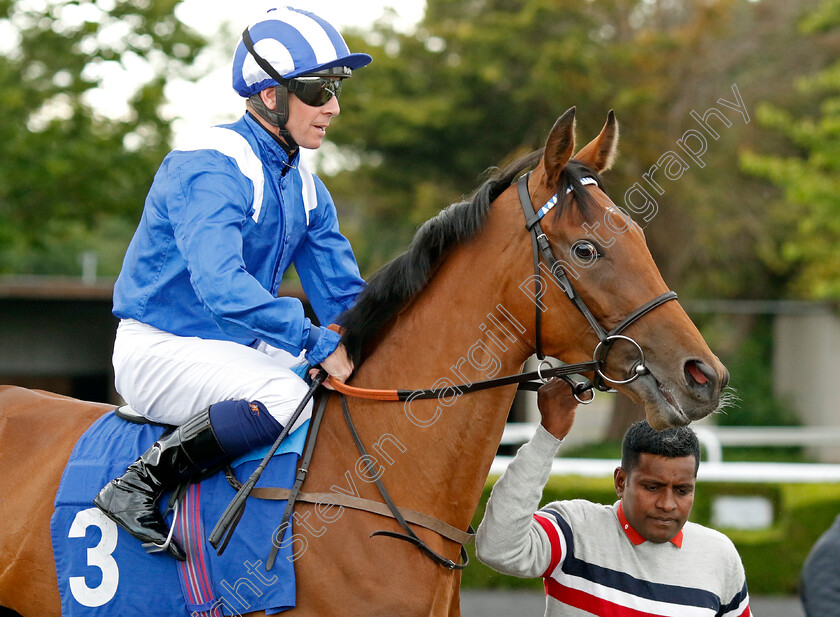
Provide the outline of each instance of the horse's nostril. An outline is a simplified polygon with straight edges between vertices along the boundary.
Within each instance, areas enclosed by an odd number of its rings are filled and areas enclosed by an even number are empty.
[[[684,369],[688,383],[694,385],[704,386],[710,383],[714,384],[717,379],[717,376],[713,369],[701,361],[689,360],[685,365]]]

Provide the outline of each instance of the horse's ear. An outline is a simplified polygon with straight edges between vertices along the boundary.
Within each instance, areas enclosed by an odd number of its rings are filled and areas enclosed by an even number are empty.
[[[608,170],[612,165],[616,156],[619,132],[618,124],[614,112],[610,109],[606,122],[599,135],[576,154],[574,158],[598,173]]]
[[[571,157],[574,149],[575,115],[576,107],[571,107],[556,121],[547,140],[541,164],[544,169],[546,185],[552,190],[557,187],[562,170]]]

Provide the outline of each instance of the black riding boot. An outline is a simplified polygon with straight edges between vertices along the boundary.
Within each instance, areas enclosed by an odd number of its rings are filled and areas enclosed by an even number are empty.
[[[94,502],[106,515],[142,542],[164,546],[170,531],[158,508],[158,502],[163,492],[175,488],[178,484],[208,471],[228,461],[229,457],[218,441],[211,427],[209,409],[187,421],[173,432],[163,436],[137,460],[129,466],[124,475],[112,481],[95,497]],[[168,546],[169,553],[177,560],[183,561],[187,558],[181,547],[173,537]]]

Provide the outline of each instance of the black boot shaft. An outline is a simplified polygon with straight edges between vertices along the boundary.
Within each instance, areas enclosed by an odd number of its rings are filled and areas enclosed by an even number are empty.
[[[163,545],[170,531],[158,509],[159,499],[165,491],[174,489],[178,484],[189,481],[227,462],[229,457],[217,440],[210,423],[209,410],[204,410],[170,433],[165,433],[136,461],[129,466],[125,474],[111,482],[97,495],[94,502],[105,514],[143,542]],[[176,559],[183,560],[186,555],[174,539],[170,542],[169,551]]]

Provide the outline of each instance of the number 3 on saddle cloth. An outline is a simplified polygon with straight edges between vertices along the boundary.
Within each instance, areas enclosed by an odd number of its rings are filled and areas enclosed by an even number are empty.
[[[211,529],[236,493],[221,472],[190,487],[179,503],[174,535],[188,553],[187,562],[178,562],[165,553],[147,554],[139,541],[111,522],[91,502],[103,485],[118,476],[164,432],[163,426],[130,423],[110,412],[96,421],[78,441],[65,469],[56,496],[51,528],[63,617],[173,615],[218,617],[262,610],[272,614],[295,607],[295,587],[292,542],[285,542],[271,571],[266,573],[265,561],[287,502],[251,499],[237,529],[223,555],[218,557],[206,540],[205,529]],[[307,432],[308,421],[285,440],[261,477],[260,485],[291,488]],[[266,453],[267,448],[237,460],[233,465],[236,477],[242,482],[248,478]],[[166,494],[162,500],[162,511],[168,498]]]

